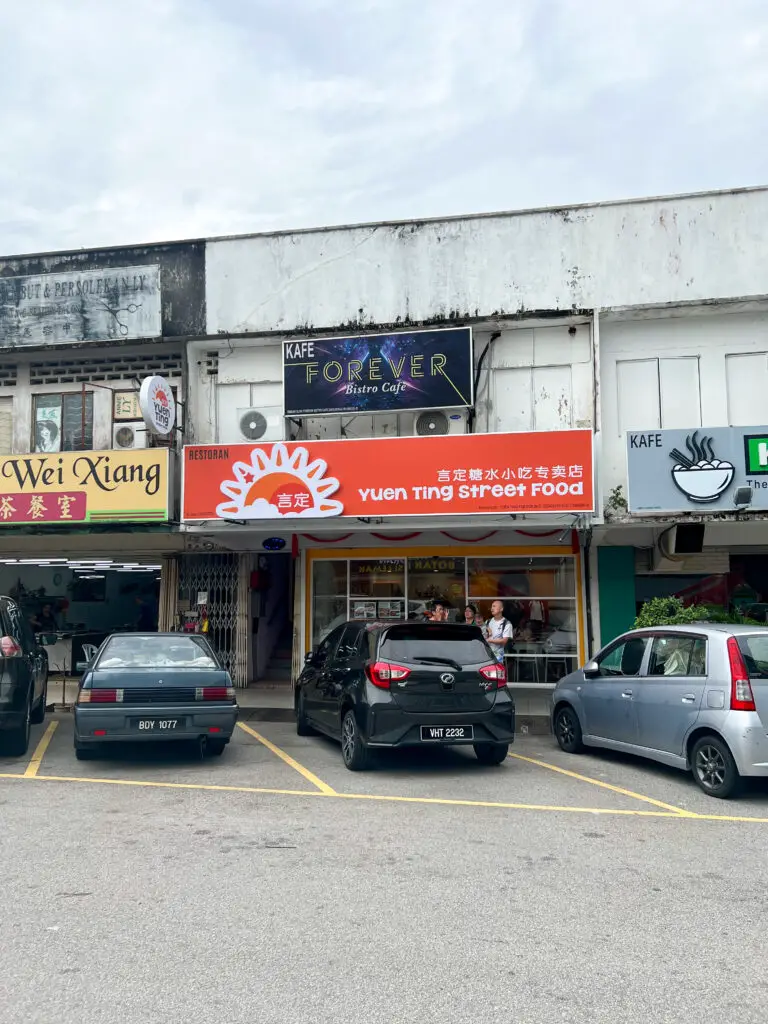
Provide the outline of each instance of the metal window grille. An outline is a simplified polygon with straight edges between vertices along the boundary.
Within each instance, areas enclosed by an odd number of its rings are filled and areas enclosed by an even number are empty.
[[[186,555],[180,559],[179,599],[188,601],[190,608],[195,609],[198,593],[203,592],[207,594],[207,608],[209,627],[207,638],[237,686],[246,686],[247,664],[243,664],[242,653],[245,647],[242,639],[238,645],[238,636],[243,627],[241,620],[247,615],[247,606],[241,609],[241,585],[240,554],[220,553]]]
[[[85,357],[80,359],[64,358],[33,362],[29,365],[30,385],[71,384],[130,380],[136,377],[140,379],[159,372],[168,378],[181,378],[183,374],[183,355],[179,349],[162,354],[151,348],[146,352],[126,354],[115,348],[111,354],[97,357]]]

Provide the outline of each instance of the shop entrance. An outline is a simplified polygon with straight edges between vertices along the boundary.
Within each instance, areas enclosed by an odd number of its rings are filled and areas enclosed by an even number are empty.
[[[281,552],[257,555],[256,566],[251,575],[250,588],[250,653],[251,679],[256,683],[291,685],[294,605],[293,592],[293,559],[289,553]]]

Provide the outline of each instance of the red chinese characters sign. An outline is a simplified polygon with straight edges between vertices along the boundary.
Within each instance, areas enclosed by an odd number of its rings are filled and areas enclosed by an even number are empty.
[[[183,518],[188,521],[222,519],[242,520],[384,516],[590,512],[593,508],[592,434],[588,429],[554,432],[272,443],[224,446],[191,446],[184,449]]]
[[[21,523],[80,522],[86,520],[87,497],[85,492],[69,491],[70,492],[16,493],[0,492],[0,524]]]

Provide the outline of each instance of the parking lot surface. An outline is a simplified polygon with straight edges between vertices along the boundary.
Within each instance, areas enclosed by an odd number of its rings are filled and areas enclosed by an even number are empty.
[[[503,766],[482,767],[468,748],[380,754],[368,773],[347,772],[336,744],[319,737],[298,738],[292,724],[242,720],[224,757],[201,760],[195,751],[168,746],[121,750],[89,763],[74,760],[71,716],[59,713],[37,729],[27,758],[0,760],[0,844],[5,886],[0,1002],[21,1022],[107,1022],[172,1024],[202,1016],[220,1022],[497,1021],[690,1021],[697,1015],[761,1022],[768,983],[760,966],[764,957],[768,785],[754,783],[738,802],[708,799],[683,773],[616,754],[563,755],[551,739],[522,737]],[[741,967],[736,975],[730,951],[737,949]]]

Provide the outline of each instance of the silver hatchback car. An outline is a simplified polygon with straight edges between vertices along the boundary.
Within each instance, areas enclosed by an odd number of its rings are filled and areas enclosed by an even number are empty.
[[[745,776],[768,777],[768,628],[697,622],[689,626],[673,626],[631,631],[614,640],[581,669],[561,679],[553,693],[552,730],[562,750],[577,754],[587,746],[608,748],[643,756],[693,773],[696,783],[710,796],[724,798],[736,795]]]

